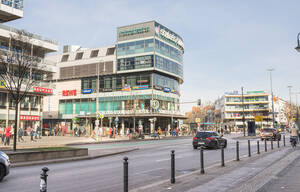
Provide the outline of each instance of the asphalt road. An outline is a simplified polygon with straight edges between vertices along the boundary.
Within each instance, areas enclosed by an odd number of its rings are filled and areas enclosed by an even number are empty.
[[[28,192],[39,191],[40,178],[41,168],[45,166],[49,167],[48,186],[48,191],[63,192],[69,191],[76,192],[97,192],[101,191],[108,192],[123,191],[123,157],[126,155],[129,159],[129,188],[132,189],[170,178],[170,151],[175,149],[176,157],[176,175],[185,174],[200,168],[199,157],[199,150],[192,149],[192,138],[181,138],[183,139],[149,141],[106,144],[82,146],[80,147],[89,147],[89,150],[95,150],[103,148],[107,149],[116,147],[139,146],[140,150],[127,153],[128,154],[117,155],[96,159],[45,165],[39,165],[33,166],[12,168],[10,173],[0,184],[0,192]],[[220,164],[221,154],[220,149],[215,150],[204,150],[205,167]],[[227,136],[228,142],[228,146],[225,150],[225,160],[235,159],[236,151],[235,145],[236,141]],[[240,157],[248,154],[247,140],[240,140]],[[252,152],[256,152],[256,140],[251,140]],[[261,152],[265,147],[261,145]]]

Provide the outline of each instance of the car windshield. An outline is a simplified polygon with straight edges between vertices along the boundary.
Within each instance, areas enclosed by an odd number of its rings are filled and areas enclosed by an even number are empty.
[[[264,129],[261,131],[266,132],[274,132],[276,130],[272,129]]]
[[[205,138],[215,136],[219,136],[218,133],[214,132],[198,132],[196,136],[196,137],[201,138]]]

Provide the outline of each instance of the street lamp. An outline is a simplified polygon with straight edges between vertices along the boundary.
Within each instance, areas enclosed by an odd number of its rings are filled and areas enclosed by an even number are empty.
[[[289,89],[290,105],[290,112],[289,123],[290,125],[291,114],[292,116],[292,110],[291,105],[292,107],[291,100],[291,90],[292,86],[287,86]]]
[[[300,51],[300,46],[299,39],[300,33],[298,33],[297,38],[297,46],[295,48],[299,53]]]
[[[270,72],[270,84],[271,90],[272,104],[272,116],[273,128],[275,128],[275,121],[274,106],[274,100],[272,86],[272,71],[274,71],[273,67],[272,69],[268,69],[266,70]]]

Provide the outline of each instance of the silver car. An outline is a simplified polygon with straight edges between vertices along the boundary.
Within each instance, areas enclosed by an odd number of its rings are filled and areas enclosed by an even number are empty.
[[[0,151],[0,180],[1,182],[3,178],[9,174],[10,164],[9,158],[4,152]]]

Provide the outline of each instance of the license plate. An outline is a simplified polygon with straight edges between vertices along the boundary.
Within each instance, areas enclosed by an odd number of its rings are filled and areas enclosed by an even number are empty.
[[[204,142],[200,142],[197,144],[204,144]]]

